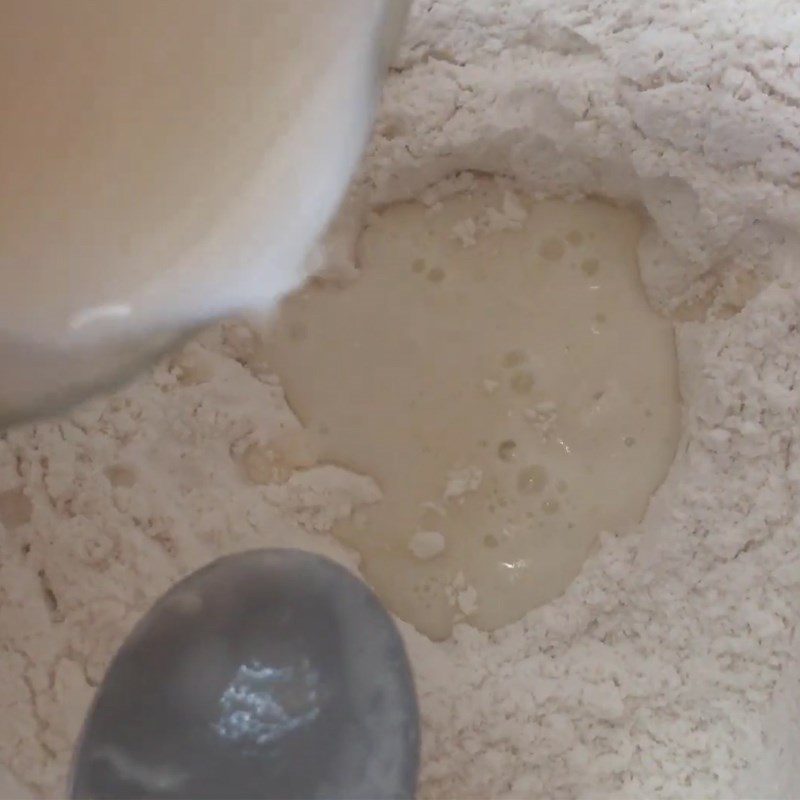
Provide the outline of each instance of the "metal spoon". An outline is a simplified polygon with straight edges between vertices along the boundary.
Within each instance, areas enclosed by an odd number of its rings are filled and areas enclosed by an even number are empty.
[[[77,745],[70,788],[72,798],[189,798],[193,800],[239,798],[411,798],[415,791],[419,757],[419,719],[412,675],[398,629],[373,593],[348,571],[328,559],[298,550],[256,550],[225,557],[190,575],[166,593],[141,620],[117,653],[96,695]]]

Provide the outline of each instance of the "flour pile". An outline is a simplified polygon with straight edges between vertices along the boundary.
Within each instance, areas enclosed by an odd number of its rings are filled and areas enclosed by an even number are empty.
[[[641,205],[652,220],[640,246],[642,274],[653,305],[676,317],[685,430],[675,463],[636,536],[620,539],[610,533],[565,596],[491,636],[460,626],[450,641],[435,645],[404,626],[419,685],[424,723],[423,797],[786,796],[796,787],[800,677],[792,635],[800,608],[800,448],[797,392],[800,387],[800,191],[800,10],[789,2],[589,0],[426,0],[415,7],[406,41],[391,76],[374,139],[352,199],[322,255],[332,273],[351,274],[354,239],[370,206],[421,195],[446,177],[434,192],[454,191],[468,170],[501,174],[532,195],[569,197],[592,194]],[[294,545],[323,552],[353,566],[355,560],[324,533],[335,521],[380,495],[373,480],[330,465],[309,465],[293,446],[284,448],[270,469],[287,470],[286,482],[252,483],[241,464],[249,448],[300,430],[250,328],[232,323],[219,326],[127,390],[85,406],[64,419],[9,432],[0,443],[0,750],[0,760],[35,791],[53,794],[62,780],[85,707],[111,653],[151,599],[187,571],[224,552],[251,546]]]

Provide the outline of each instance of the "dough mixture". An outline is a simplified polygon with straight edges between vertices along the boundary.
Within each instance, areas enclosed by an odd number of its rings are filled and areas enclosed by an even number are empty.
[[[506,309],[496,336],[454,326],[443,375],[487,426],[450,449],[461,406],[435,430],[419,432],[449,458],[405,488],[460,513],[503,515],[521,507],[553,526],[592,489],[575,468],[557,493],[568,459],[532,437],[556,403],[553,436],[595,409],[580,392],[564,396],[557,359],[544,359],[517,326],[535,296],[504,297],[553,271],[594,319],[576,318],[568,334],[601,345],[623,324],[620,295],[592,307],[581,262],[598,258],[597,279],[616,268],[614,295],[628,287],[655,358],[644,366],[665,383],[658,408],[619,372],[617,390],[641,397],[653,418],[609,412],[610,459],[638,458],[649,437],[675,436],[668,318],[674,322],[681,407],[680,437],[671,466],[638,525],[634,524],[670,455],[651,461],[621,523],[607,520],[584,564],[588,539],[558,582],[564,592],[492,632],[455,620],[450,637],[437,643],[401,621],[416,676],[424,725],[421,798],[554,797],[792,797],[799,783],[800,653],[794,634],[800,611],[800,242],[800,9],[782,0],[658,0],[422,0],[415,5],[404,45],[393,66],[373,139],[345,208],[312,267],[343,288],[330,309],[387,284],[380,338],[400,324],[403,304],[450,304],[457,289],[471,314],[480,311],[472,289],[484,268],[490,302]],[[345,536],[362,551],[366,574],[383,582],[375,534],[359,531],[392,500],[408,437],[392,431],[393,457],[371,465],[355,440],[325,420],[285,364],[276,368],[252,326],[229,322],[218,325],[120,393],[88,403],[61,419],[11,430],[0,438],[0,759],[33,794],[58,797],[85,709],[114,649],[150,602],[177,578],[222,553],[253,546],[296,546],[324,552],[357,570],[358,558]],[[485,629],[514,618],[545,597],[526,597],[513,613],[490,619],[489,568],[504,547],[513,556],[529,546],[525,535],[462,549],[449,526],[414,516],[386,545],[416,574],[465,575],[454,594],[458,613]],[[542,465],[553,457],[545,485],[534,471],[521,481],[523,504],[503,507],[490,496],[493,483],[512,486],[524,468]],[[341,341],[342,357],[321,367],[320,382],[359,378],[352,342]],[[277,347],[311,359],[316,320],[301,317],[293,340]],[[436,398],[432,387],[406,386],[407,360],[398,360],[397,403],[423,388],[421,412]],[[479,207],[468,197],[485,175],[500,176],[502,191]],[[635,209],[642,226],[637,252],[645,305],[632,273],[637,219],[586,197]],[[481,362],[456,374],[461,336]],[[450,313],[419,315],[443,340]],[[395,227],[418,229],[418,240],[384,244]],[[521,256],[509,237],[530,243],[523,282]],[[543,337],[550,308],[530,322]],[[554,215],[547,235],[535,227],[544,213]],[[449,630],[448,607],[436,623],[440,636]],[[561,515],[545,513],[547,500],[558,501]],[[366,270],[380,254],[388,270]],[[287,404],[280,372],[299,417]]]
[[[636,215],[598,202],[525,204],[510,190],[485,179],[464,192],[427,209],[421,203],[393,206],[374,216],[359,240],[360,273],[350,287],[311,286],[285,303],[265,356],[278,373],[292,409],[310,432],[321,460],[341,464],[376,478],[383,498],[334,527],[334,534],[361,553],[363,572],[400,617],[435,640],[448,637],[455,619],[492,631],[560,594],[577,573],[601,530],[625,532],[638,522],[673,458],[679,423],[673,326],[649,309],[638,276],[636,253],[640,225]]]

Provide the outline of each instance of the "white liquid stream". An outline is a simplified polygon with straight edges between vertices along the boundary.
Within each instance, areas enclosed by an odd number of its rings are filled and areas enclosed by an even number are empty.
[[[387,55],[404,14],[407,3],[367,0],[132,0],[5,0],[0,7],[0,106],[0,422],[58,405],[136,368],[189,326],[245,306],[264,306],[298,282],[305,252],[329,219],[360,155]]]

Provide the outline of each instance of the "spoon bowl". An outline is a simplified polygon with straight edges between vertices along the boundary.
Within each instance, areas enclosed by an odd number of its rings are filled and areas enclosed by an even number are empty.
[[[194,798],[398,798],[414,796],[419,760],[419,719],[412,675],[401,638],[394,623],[371,590],[343,567],[319,555],[288,549],[249,551],[221,558],[181,581],[158,600],[133,630],[113,660],[91,706],[76,751],[70,789],[72,798]]]

